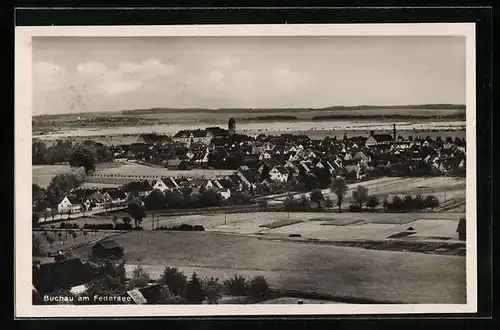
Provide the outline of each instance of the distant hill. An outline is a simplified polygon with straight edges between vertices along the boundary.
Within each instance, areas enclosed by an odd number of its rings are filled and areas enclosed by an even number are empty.
[[[357,110],[395,109],[404,110],[404,109],[413,110],[423,109],[442,110],[466,110],[466,106],[458,104],[423,104],[421,105],[391,105],[387,106],[373,105],[343,106],[334,106],[322,108],[222,108],[218,109],[200,108],[159,108],[123,110],[119,111],[76,113],[55,114],[47,115],[41,115],[33,116],[33,118],[38,119],[63,118],[67,117],[84,116],[117,116],[115,115],[125,116],[129,115],[132,116],[152,114],[171,113],[226,113],[246,113],[250,112],[257,113],[279,113],[310,112],[314,111]]]

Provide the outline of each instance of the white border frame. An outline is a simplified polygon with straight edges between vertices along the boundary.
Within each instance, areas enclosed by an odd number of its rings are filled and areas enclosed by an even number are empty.
[[[422,23],[420,24],[334,24],[292,25],[216,25],[142,26],[72,26],[16,27],[15,34],[15,235],[15,317],[110,317],[127,316],[131,317],[152,316],[208,316],[283,315],[407,314],[424,313],[477,313],[476,189],[476,152],[475,37],[475,23]],[[466,262],[467,304],[432,304],[376,305],[336,304],[312,305],[151,305],[75,306],[65,305],[35,306],[31,304],[32,275],[31,264],[31,197],[32,170],[31,165],[31,105],[32,101],[31,70],[32,63],[31,40],[35,36],[141,37],[164,36],[464,36],[466,40],[466,114],[467,166],[466,189],[467,193],[466,210],[467,223]]]

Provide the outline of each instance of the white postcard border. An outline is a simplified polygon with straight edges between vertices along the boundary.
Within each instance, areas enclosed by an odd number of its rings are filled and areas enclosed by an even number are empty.
[[[477,257],[476,234],[476,140],[475,24],[471,23],[422,23],[418,24],[351,24],[211,25],[157,26],[68,26],[16,27],[15,40],[15,222],[15,317],[95,317],[190,316],[297,315],[337,315],[398,314],[473,313],[477,311]],[[31,184],[32,178],[31,155],[31,105],[32,101],[31,70],[31,40],[33,36],[110,37],[197,36],[464,36],[466,40],[466,106],[467,172],[466,183],[467,199],[466,203],[467,231],[466,251],[467,275],[467,304],[400,304],[380,305],[335,304],[313,305],[109,305],[78,306],[66,305],[36,306],[31,304],[32,291],[31,249]]]

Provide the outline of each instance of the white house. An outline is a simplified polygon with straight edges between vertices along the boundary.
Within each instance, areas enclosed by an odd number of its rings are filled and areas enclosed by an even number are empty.
[[[269,175],[271,180],[281,182],[286,182],[288,178],[288,172],[284,167],[280,166],[275,166],[270,170]]]
[[[157,189],[163,192],[166,190],[171,190],[179,187],[179,186],[173,178],[168,178],[164,180],[160,179],[158,179],[158,180],[153,187],[153,191],[155,189]]]
[[[270,153],[266,151],[266,152],[261,153],[259,157],[259,160],[268,159],[270,159],[272,157]]]
[[[82,205],[81,203],[76,196],[72,195],[68,195],[63,198],[63,199],[58,205],[58,212],[61,213],[69,213],[69,212],[73,213],[77,213],[82,211]]]
[[[222,198],[225,200],[229,199],[231,195],[231,192],[229,188],[225,188],[220,190],[219,191],[219,192]]]

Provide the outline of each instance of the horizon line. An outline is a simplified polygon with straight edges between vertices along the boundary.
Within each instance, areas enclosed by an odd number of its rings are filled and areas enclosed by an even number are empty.
[[[68,115],[97,114],[110,113],[121,113],[138,111],[170,110],[174,111],[195,110],[214,111],[212,112],[231,110],[331,110],[343,108],[347,109],[364,108],[396,108],[398,107],[405,108],[429,106],[450,106],[464,108],[467,104],[459,103],[423,103],[421,104],[408,104],[404,105],[400,104],[392,105],[369,105],[365,104],[357,105],[341,105],[321,107],[229,107],[215,108],[193,107],[162,107],[142,108],[136,109],[114,110],[89,111],[87,112],[75,112],[51,113],[32,115],[33,117]],[[434,110],[440,110],[439,108]]]

